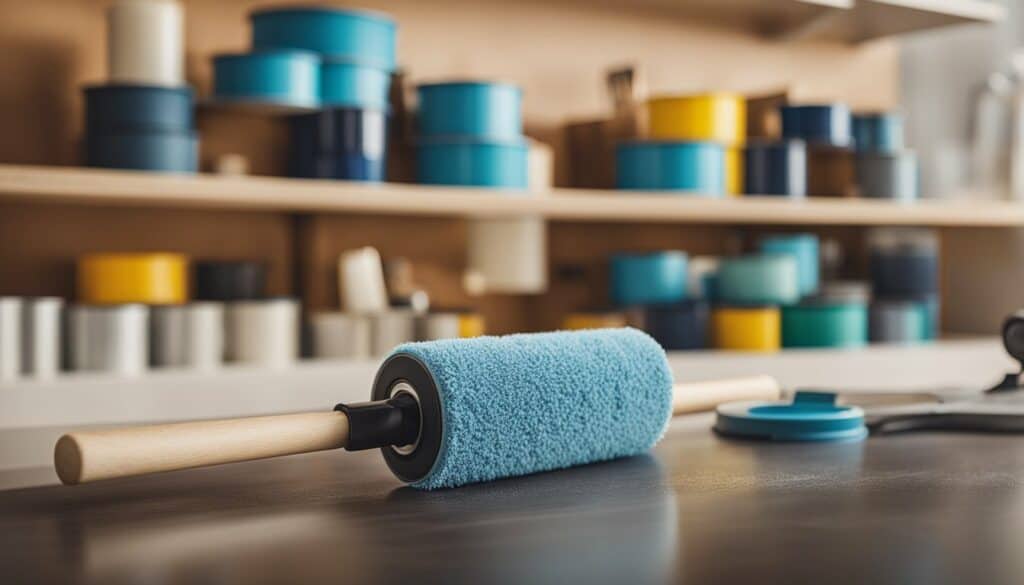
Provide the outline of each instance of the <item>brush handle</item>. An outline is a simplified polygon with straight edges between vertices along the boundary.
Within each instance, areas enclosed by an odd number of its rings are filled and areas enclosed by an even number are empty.
[[[673,390],[672,413],[676,415],[712,410],[722,403],[738,401],[779,400],[782,395],[782,388],[772,376],[757,376],[675,385]]]
[[[64,484],[74,484],[113,478],[250,460],[345,447],[348,440],[349,430],[348,418],[344,413],[333,411],[321,413],[308,413],[145,426],[97,431],[74,432],[61,437],[55,446],[54,459],[56,472]]]

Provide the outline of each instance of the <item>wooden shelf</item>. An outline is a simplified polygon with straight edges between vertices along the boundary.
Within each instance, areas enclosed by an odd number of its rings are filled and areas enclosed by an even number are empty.
[[[563,189],[540,195],[516,195],[481,189],[257,177],[192,176],[74,168],[0,165],[0,199],[47,203],[275,211],[293,213],[358,213],[424,216],[489,217],[538,216],[553,220],[588,222],[635,222],[784,225],[893,225],[951,227],[1003,227],[1024,226],[1024,204],[978,200],[922,201],[909,203],[864,199],[809,198],[800,202],[770,197],[716,199],[648,193]]]

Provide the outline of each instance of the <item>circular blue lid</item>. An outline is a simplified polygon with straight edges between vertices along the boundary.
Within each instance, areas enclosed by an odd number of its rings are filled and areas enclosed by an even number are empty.
[[[819,392],[797,392],[792,402],[743,402],[720,405],[717,409],[717,417],[714,430],[722,435],[772,441],[858,441],[864,439],[868,433],[864,420],[864,412],[858,407],[837,405],[835,393]]]

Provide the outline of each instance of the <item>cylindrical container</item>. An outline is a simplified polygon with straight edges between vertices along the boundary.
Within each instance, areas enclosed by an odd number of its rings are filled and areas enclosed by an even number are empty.
[[[319,95],[321,107],[359,108],[385,110],[389,107],[389,94],[391,79],[391,74],[389,70],[359,64],[351,62],[334,60],[324,60],[320,67]]]
[[[299,301],[291,298],[273,298],[264,300],[235,301],[227,303],[225,315],[225,353],[227,361],[273,367],[287,367],[295,362],[299,355],[300,311]]]
[[[459,313],[449,312],[439,312],[435,313],[430,313],[418,317],[416,327],[416,339],[422,341],[430,341],[444,339],[456,339],[461,337],[460,322],[460,317]]]
[[[214,85],[213,96],[216,101],[232,103],[277,105],[287,107],[306,108],[317,107],[320,102],[320,58],[315,54],[307,51],[289,50],[277,50],[242,54],[223,54],[214,57]]]
[[[871,152],[858,154],[855,159],[856,179],[860,195],[869,198],[894,199],[905,201],[915,200],[918,196],[918,167],[916,154],[911,151],[901,151],[893,153],[881,153]]]
[[[63,299],[56,297],[36,297],[23,299],[21,336],[22,372],[27,376],[50,378],[59,374],[61,367],[63,340],[62,314],[64,303]]]
[[[467,312],[459,314],[459,334],[460,338],[471,338],[483,336],[486,332],[486,320],[482,314],[474,312]]]
[[[510,84],[489,82],[470,82],[427,83],[418,87],[419,105],[418,127],[420,136],[428,138],[458,136],[497,141],[518,141],[522,139],[523,124],[521,114],[522,90],[518,87]]]
[[[483,285],[481,292],[511,294],[535,294],[544,292],[547,288],[548,265],[547,260],[547,225],[544,219],[536,217],[470,220],[468,224],[467,239],[468,272],[481,277]]]
[[[154,0],[140,1],[120,0],[113,3],[107,11],[108,33],[107,45],[108,77],[112,82],[167,86],[181,86],[184,81],[184,52],[183,11],[180,3],[170,0]]]
[[[926,319],[925,338],[928,340],[934,340],[939,338],[942,330],[941,325],[941,301],[938,294],[934,294],[926,296],[919,300],[925,306],[927,321]]]
[[[882,298],[921,298],[936,294],[938,290],[938,276],[939,264],[936,240],[931,232],[893,230],[889,231],[878,230],[869,236],[870,246],[870,256],[869,265],[874,294]]]
[[[853,151],[847,148],[839,148],[830,146],[812,145],[808,149],[807,184],[808,191],[811,196],[826,197],[846,197],[854,194],[855,186],[855,168]]]
[[[718,270],[720,261],[718,257],[698,256],[689,258],[687,282],[688,288],[687,296],[692,299],[701,299],[712,301],[717,298],[717,288]]]
[[[371,357],[372,334],[370,317],[340,312],[324,312],[313,314],[310,318],[312,345],[312,353],[315,358],[366,359]]]
[[[70,368],[75,371],[86,371],[105,372],[127,376],[138,375],[146,371],[149,351],[149,308],[141,304],[102,305],[74,305],[68,309],[68,351]]]
[[[195,263],[195,299],[202,301],[226,301],[262,299],[266,296],[267,282],[267,266],[262,262],[243,260],[203,260]]]
[[[374,357],[388,355],[395,347],[404,343],[416,340],[416,314],[411,310],[389,310],[371,316],[371,353]]]
[[[784,141],[756,141],[748,143],[745,150],[745,184],[744,193],[748,195],[769,195],[802,198],[807,195],[807,146],[802,140],[788,140]]]
[[[816,297],[823,300],[836,303],[843,303],[866,304],[871,303],[871,288],[870,283],[863,281],[842,281],[834,280],[821,283],[819,293]]]
[[[0,381],[12,380],[18,377],[22,364],[21,354],[22,350],[22,299],[15,297],[0,297]]]
[[[341,305],[347,313],[362,314],[373,314],[385,311],[389,305],[382,263],[379,252],[373,246],[345,251],[339,258],[339,290],[341,294]]]
[[[724,160],[725,170],[725,189],[727,194],[733,196],[742,194],[745,182],[744,177],[744,154],[743,147],[726,147]]]
[[[613,303],[618,306],[672,303],[681,301],[685,298],[687,289],[688,257],[686,253],[679,251],[666,251],[643,254],[616,254],[611,258],[610,283],[610,296]]]
[[[195,132],[144,132],[86,135],[84,142],[84,153],[85,165],[90,167],[184,173],[196,173],[199,166],[199,138]]]
[[[200,369],[213,369],[219,367],[223,362],[225,350],[224,338],[225,326],[225,312],[223,304],[218,302],[195,302],[184,305],[174,306],[160,306],[151,308],[150,333],[151,348],[150,357],[152,366]]]
[[[706,142],[672,142],[632,141],[618,144],[616,148],[616,185],[618,189],[680,191],[713,197],[723,196],[725,192],[725,150],[721,144]]]
[[[543,194],[549,193],[554,187],[555,166],[554,161],[554,151],[551,146],[542,142],[528,139],[528,187],[531,192]]]
[[[639,307],[631,311],[631,322],[649,334],[666,350],[693,350],[708,348],[710,312],[709,304],[702,300],[688,300],[678,303],[654,305]]]
[[[432,139],[420,141],[417,147],[417,174],[419,182],[426,184],[472,186],[517,189],[526,190],[528,183],[528,171],[527,167],[528,145],[524,139],[502,142],[467,139]]]
[[[768,352],[777,351],[781,345],[781,319],[779,307],[720,306],[712,310],[712,335],[716,349],[745,351]]]
[[[139,85],[100,85],[85,87],[85,131],[88,136],[125,133],[132,134],[145,132],[190,134],[194,127],[193,104],[193,93],[191,88],[186,86],[170,87]],[[159,2],[163,0],[140,0],[139,3],[150,2]]]
[[[783,347],[792,348],[848,348],[865,346],[868,340],[868,313],[866,305],[857,303],[836,303],[820,301],[814,301],[782,308],[782,339]]]
[[[902,151],[904,147],[903,117],[899,114],[892,112],[854,114],[852,118],[852,127],[853,137],[856,149],[861,152],[893,153]]]
[[[568,330],[576,330],[597,329],[626,327],[628,324],[627,316],[623,313],[619,312],[575,312],[567,315],[563,321],[562,328]]]
[[[825,104],[823,105],[804,105],[782,106],[781,111],[783,137],[793,139],[801,139],[811,144],[831,146],[845,148],[852,145],[851,122],[851,114],[849,108],[843,104]]]
[[[290,120],[290,173],[296,177],[375,181],[384,181],[387,151],[388,118],[384,110],[348,108],[329,108],[316,113],[293,116]]]
[[[789,254],[758,254],[724,259],[719,266],[718,279],[718,299],[726,303],[745,305],[782,305],[795,303],[800,299],[801,293],[797,259]]]
[[[664,96],[650,99],[647,104],[649,131],[651,138],[673,140],[708,141],[717,142],[731,146],[741,146],[746,138],[746,102],[744,96],[728,93],[712,93],[686,96]]]
[[[77,289],[79,302],[91,304],[119,304],[134,303],[157,304],[179,304],[185,302],[188,296],[188,259],[184,255],[172,253],[97,253],[80,257],[77,266]]]
[[[884,300],[873,303],[870,308],[870,323],[869,330],[871,342],[910,344],[922,342],[932,339],[929,322],[930,318],[929,309],[924,303],[911,301],[898,301]]]
[[[816,235],[804,233],[800,234],[777,235],[766,237],[760,241],[760,251],[769,254],[788,254],[796,258],[800,293],[803,297],[816,293],[819,286],[819,241]]]
[[[259,9],[251,14],[252,28],[252,45],[255,50],[282,49],[305,49],[331,58],[350,61],[387,70],[393,70],[396,64],[395,53],[396,24],[387,15],[373,12],[314,7]]]

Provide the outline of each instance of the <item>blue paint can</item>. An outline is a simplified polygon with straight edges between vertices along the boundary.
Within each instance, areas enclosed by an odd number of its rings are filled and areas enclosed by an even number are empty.
[[[258,10],[251,13],[252,31],[252,45],[255,50],[301,49],[314,52],[326,57],[343,60],[390,71],[396,68],[396,26],[393,20],[385,15],[372,12],[313,7],[290,8]]]
[[[861,152],[894,153],[904,150],[904,128],[902,115],[895,113],[866,113],[854,115],[852,119],[852,128],[855,148]]]
[[[264,51],[247,54],[218,55],[214,57],[214,100],[221,102],[280,106],[302,108],[319,107],[321,59],[315,54],[307,51],[281,50],[277,51]]]
[[[389,95],[391,75],[388,70],[341,61],[324,60],[320,68],[320,103],[322,107],[373,108],[385,110],[389,107]]]
[[[829,104],[825,105],[813,105],[783,106],[781,110],[783,138],[792,139],[801,139],[811,144],[832,146],[845,148],[851,146],[852,141],[851,124],[851,114],[849,108],[842,104]]]
[[[870,311],[870,341],[880,343],[913,344],[933,339],[933,319],[929,307],[925,302],[908,300],[882,300],[871,304]]]
[[[631,141],[619,144],[616,149],[616,188],[631,190],[658,190],[687,192],[710,197],[720,197],[725,195],[725,148],[718,143],[704,142]]]
[[[189,132],[194,128],[193,91],[189,86],[173,87],[130,85],[100,85],[85,88],[85,132],[90,135],[144,132]]]
[[[291,145],[290,174],[296,177],[374,181],[384,181],[387,152],[387,114],[382,110],[347,108],[331,108],[316,113],[293,116],[290,120]]]
[[[764,238],[760,243],[761,252],[769,254],[788,254],[796,259],[799,287],[801,296],[808,296],[816,293],[819,286],[819,240],[814,234],[799,234],[777,235]]]
[[[922,298],[934,295],[938,292],[938,277],[939,261],[935,250],[921,249],[911,246],[900,246],[884,249],[872,249],[870,255],[870,273],[875,296],[882,298]]]
[[[686,295],[687,287],[688,257],[686,253],[678,251],[666,251],[644,254],[617,254],[612,256],[610,270],[610,298],[615,305],[622,306],[674,303],[683,301]]]
[[[528,184],[528,146],[525,140],[499,142],[457,138],[421,140],[416,147],[416,159],[418,181],[425,184],[471,186],[516,189],[525,190]]]
[[[650,305],[638,308],[630,313],[631,322],[649,334],[666,350],[694,350],[709,348],[710,306],[705,300],[685,300],[680,302],[669,304]]]
[[[744,193],[750,195],[761,195],[784,196],[794,198],[804,198],[807,193],[807,152],[806,143],[801,140],[788,140],[784,141],[752,141],[745,147],[745,161],[744,172],[745,182]]]
[[[450,82],[422,85],[418,86],[419,106],[419,135],[426,138],[452,136],[460,136],[502,141],[521,139],[523,127],[521,111],[522,93],[520,88],[511,84],[482,82]]]
[[[85,161],[87,166],[106,168],[189,173],[196,172],[198,168],[198,135],[193,132],[144,132],[131,133],[88,135],[85,140]]]

